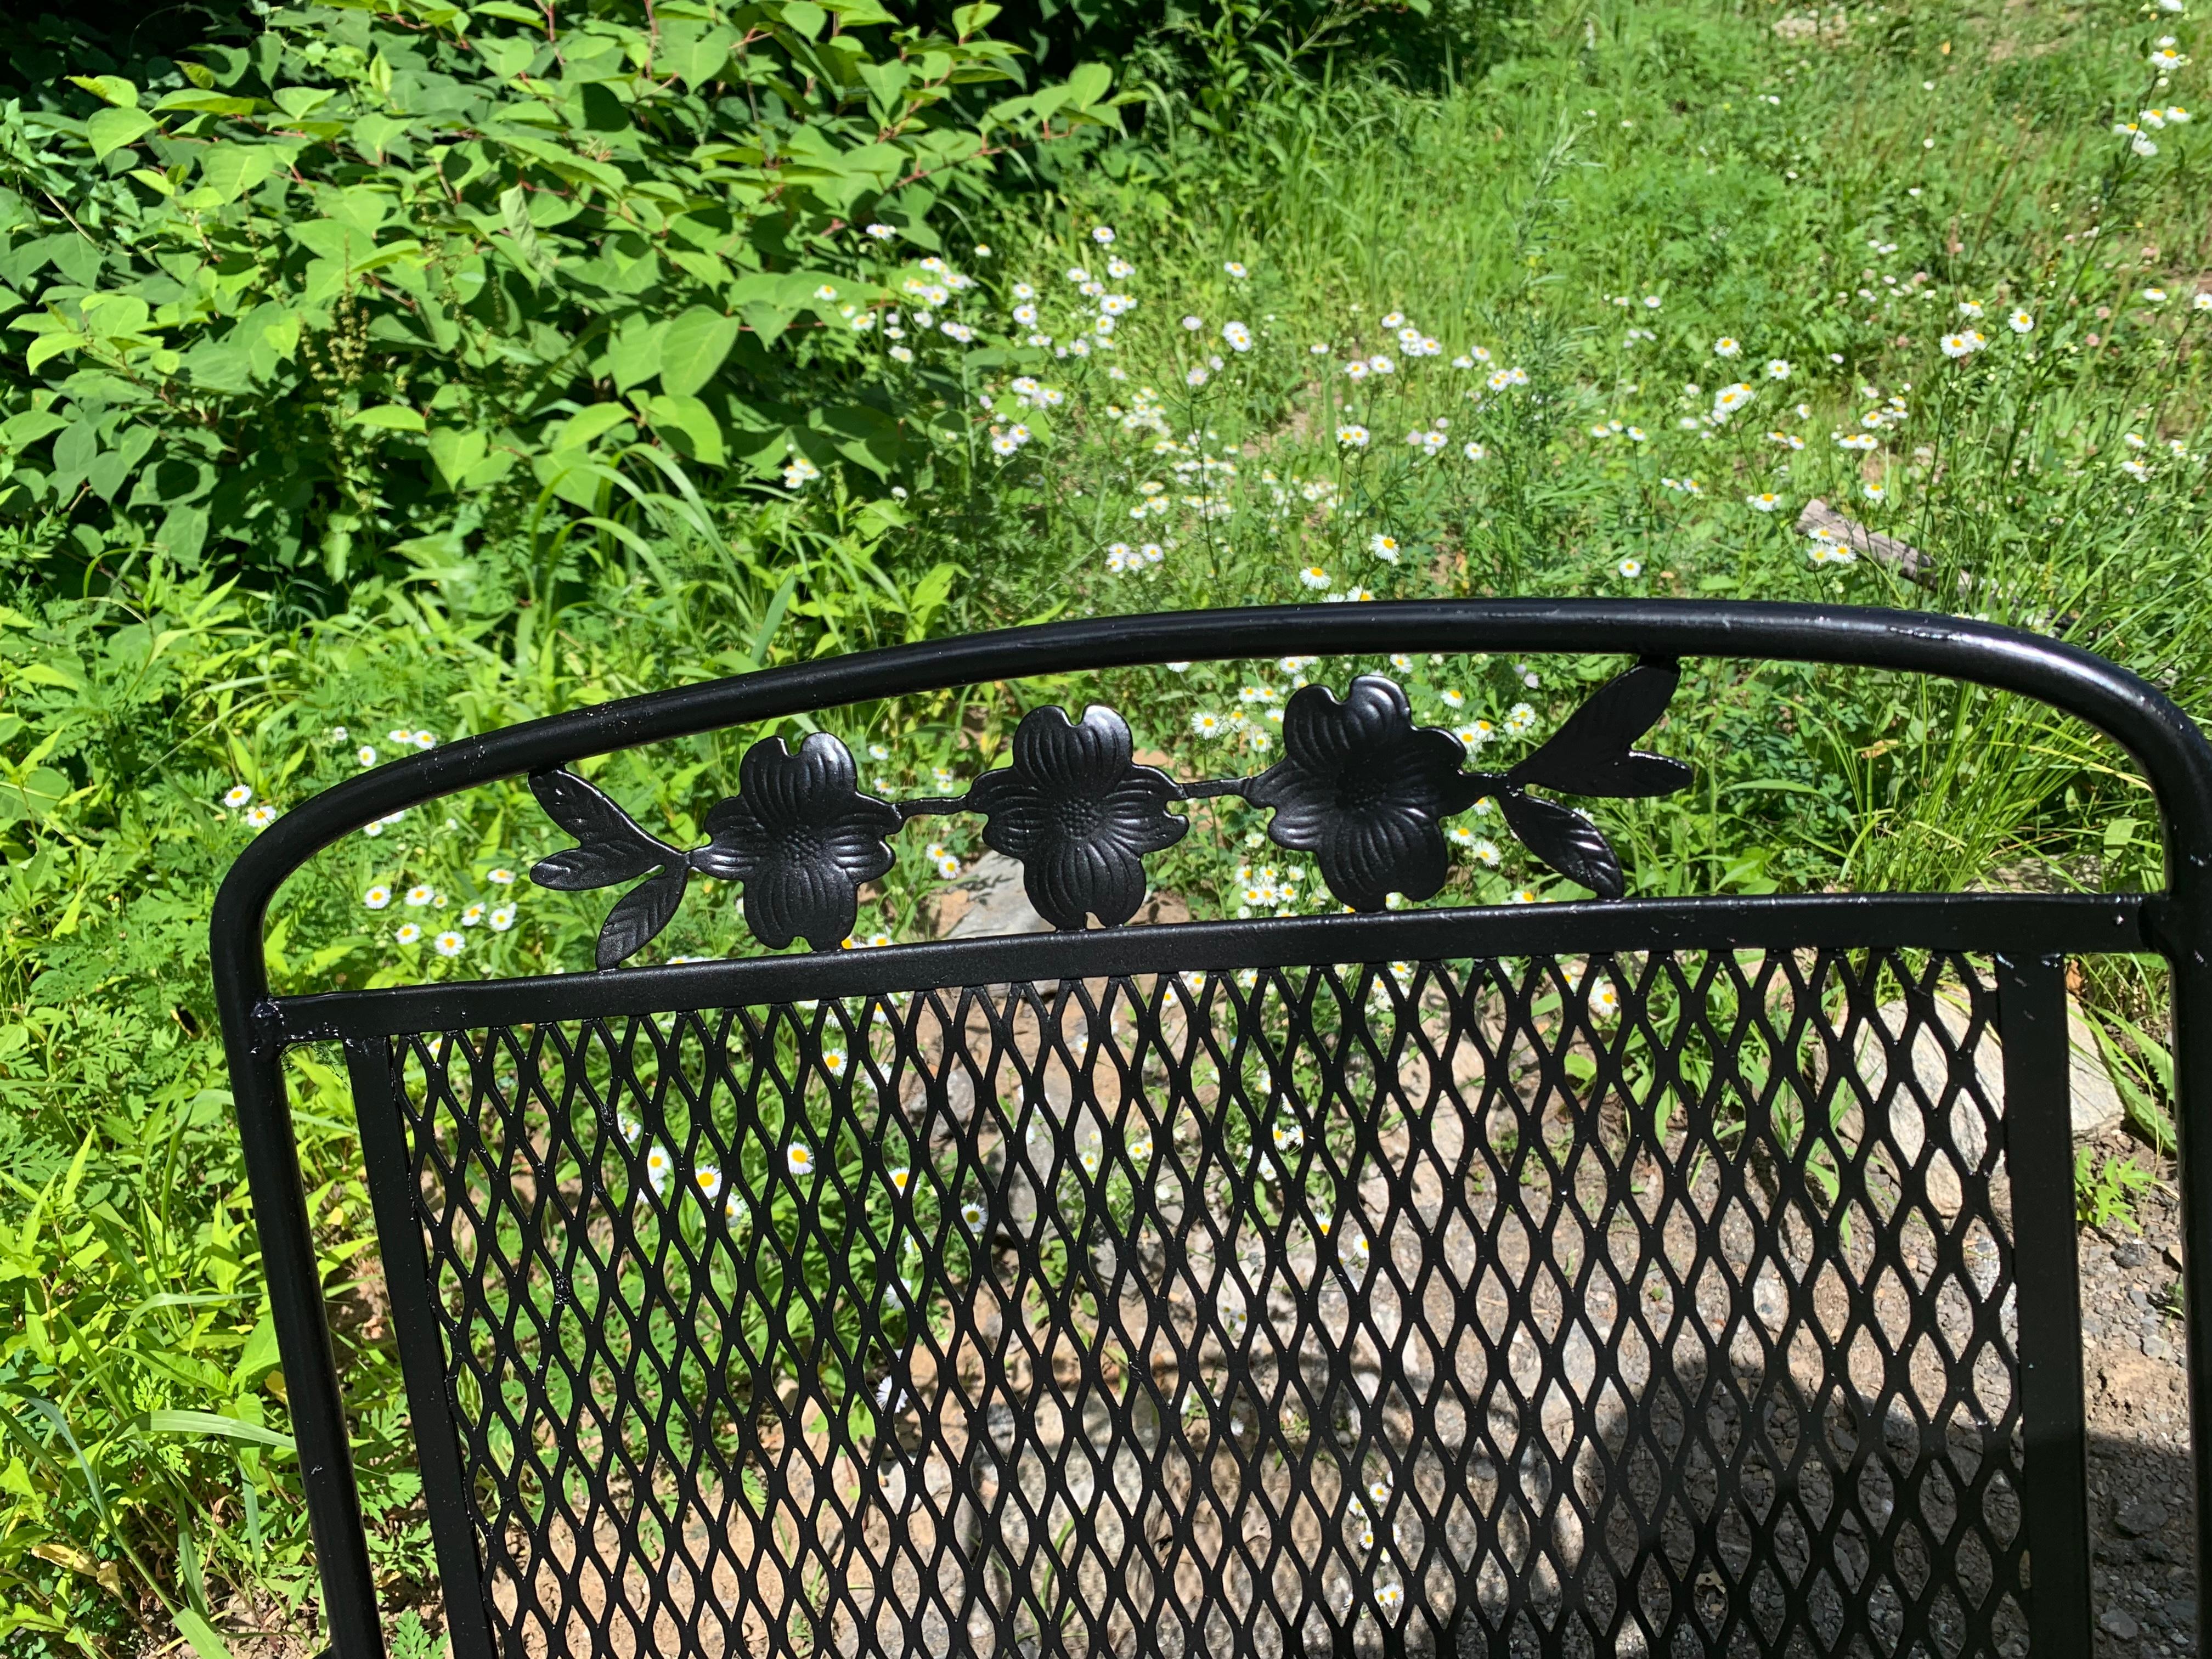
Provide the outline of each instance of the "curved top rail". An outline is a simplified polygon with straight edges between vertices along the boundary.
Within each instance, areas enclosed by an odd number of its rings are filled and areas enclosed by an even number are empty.
[[[1097,618],[1006,629],[792,665],[640,696],[503,728],[389,763],[307,799],[261,834],[234,865],[216,897],[211,923],[212,969],[228,1025],[267,994],[262,924],[275,890],[317,851],[385,814],[492,781],[556,767],[580,757],[848,703],[997,680],[1176,660],[1274,656],[1505,650],[1626,653],[1653,658],[1732,657],[1854,665],[1932,674],[2026,695],[2084,720],[2118,742],[2146,771],[2162,815],[2170,890],[2194,937],[2212,917],[2212,750],[2191,720],[2154,685],[2093,653],[2012,629],[1942,616],[1873,608],[1683,600],[1481,599],[1266,607]]]

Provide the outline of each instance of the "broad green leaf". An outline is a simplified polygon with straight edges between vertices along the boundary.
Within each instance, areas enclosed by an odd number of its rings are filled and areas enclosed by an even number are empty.
[[[744,321],[763,343],[770,343],[780,337],[793,320],[796,308],[757,301],[744,306],[743,312]]]
[[[1080,106],[1094,105],[1111,89],[1112,72],[1106,65],[1091,63],[1079,65],[1069,75],[1066,82],[1070,101]]]
[[[274,101],[287,115],[296,120],[302,119],[336,95],[331,90],[293,87],[276,90],[273,94]]]
[[[359,410],[351,417],[349,424],[383,429],[420,433],[425,431],[427,424],[422,416],[411,407],[399,404],[375,405]]]
[[[86,123],[86,134],[96,157],[103,158],[117,149],[135,143],[158,125],[150,115],[134,107],[112,107],[95,112]]]
[[[503,80],[511,79],[526,70],[537,54],[537,43],[526,40],[512,37],[489,39],[479,37],[474,41],[475,48],[496,76]]]
[[[663,390],[673,396],[695,394],[710,381],[734,344],[739,330],[736,319],[701,307],[693,307],[669,322],[662,339],[660,376]]]
[[[389,116],[373,113],[358,118],[351,125],[349,137],[354,149],[367,160],[380,163],[394,139],[404,136],[409,129],[406,123]]]
[[[1000,13],[1003,8],[987,0],[975,0],[975,3],[957,7],[951,15],[955,33],[963,40],[979,32]]]
[[[325,216],[288,227],[293,239],[317,256],[350,269],[358,269],[375,247],[373,233],[337,219]]]
[[[151,317],[150,310],[145,301],[134,295],[102,295],[87,296],[81,307],[87,333],[108,337],[134,335],[143,330]]]
[[[88,343],[87,337],[74,331],[64,329],[45,334],[32,342],[26,350],[27,367],[34,372],[52,357],[79,349]]]
[[[216,191],[222,202],[229,202],[261,185],[276,171],[286,154],[276,146],[263,144],[225,143],[210,150],[201,160],[201,176],[205,185]]]
[[[234,116],[249,115],[260,106],[255,99],[194,88],[171,93],[159,100],[154,107],[156,112],[177,111]]]
[[[782,18],[787,26],[810,40],[817,38],[828,22],[828,13],[812,0],[786,0],[781,8]]]
[[[459,490],[471,472],[485,459],[489,447],[488,435],[480,430],[439,428],[429,430],[428,446],[431,458],[450,489]]]
[[[617,404],[599,404],[583,409],[562,423],[549,435],[547,448],[556,451],[586,448],[611,430],[631,419],[631,411]]]
[[[725,464],[728,456],[720,424],[706,404],[696,397],[665,395],[653,396],[647,406],[648,418],[665,434],[679,434],[683,441],[673,446],[687,456],[716,466]]]
[[[40,820],[72,792],[68,777],[55,769],[42,766],[34,768],[16,781],[0,781],[0,823]],[[63,678],[59,683],[69,689],[82,690],[76,683]],[[27,672],[21,677],[27,679],[35,678]]]
[[[641,317],[632,317],[617,334],[610,347],[608,366],[618,392],[623,392],[657,376],[662,370],[662,343],[666,329],[666,324],[648,324]]]
[[[672,41],[661,56],[660,64],[682,79],[687,88],[694,89],[715,79],[724,66],[737,37],[733,30],[719,25],[688,42]]]
[[[173,557],[188,565],[197,561],[204,546],[210,519],[205,507],[182,503],[167,510],[155,537]]]
[[[67,428],[53,446],[53,459],[57,469],[64,472],[81,474],[90,466],[97,457],[100,447],[99,428],[94,418],[80,417]]]
[[[72,83],[93,94],[112,106],[135,108],[138,106],[139,93],[134,83],[122,77],[112,76],[68,76]]]
[[[69,420],[50,410],[27,410],[11,416],[0,425],[0,444],[10,448],[20,448],[70,426]]]

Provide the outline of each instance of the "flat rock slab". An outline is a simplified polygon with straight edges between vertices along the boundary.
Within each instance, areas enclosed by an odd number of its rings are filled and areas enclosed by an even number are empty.
[[[1856,1055],[1860,1077],[1876,1100],[1894,1082],[1888,1113],[1890,1135],[1908,1163],[1917,1160],[1925,1145],[1929,1109],[1939,1107],[1950,1081],[1952,1053],[1966,1044],[1969,1030],[1968,1010],[1948,997],[1938,995],[1934,1001],[1948,1045],[1925,1023],[1915,1027],[1909,1049],[1900,1054],[1897,1048],[1908,1025],[1908,1008],[1902,1000],[1886,1003],[1876,1012],[1880,1025],[1892,1038],[1887,1045],[1870,1026],[1859,1035]],[[2072,1134],[2076,1140],[2095,1138],[2120,1126],[2124,1111],[2094,1034],[2071,996],[2067,1004],[2069,1054],[2069,1083]],[[1982,1109],[1963,1093],[1953,1107],[1948,1145],[1970,1164],[1979,1164],[1987,1142]],[[1981,1032],[1972,1048],[1977,1086],[1992,1108],[2001,1108],[2004,1097],[2002,1041],[1994,1029]],[[1946,1214],[1955,1213],[1963,1199],[1959,1173],[1948,1158],[1932,1159],[1927,1184],[1930,1200]]]

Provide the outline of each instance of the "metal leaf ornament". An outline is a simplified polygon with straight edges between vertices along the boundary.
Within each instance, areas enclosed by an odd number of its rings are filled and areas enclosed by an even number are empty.
[[[1442,821],[1489,792],[1462,771],[1465,747],[1448,731],[1415,726],[1404,690],[1387,678],[1370,675],[1355,678],[1341,702],[1325,686],[1310,685],[1294,693],[1284,708],[1285,758],[1244,787],[1246,799],[1274,810],[1267,834],[1281,847],[1313,853],[1331,892],[1358,910],[1381,910],[1393,891],[1417,900],[1431,896],[1443,887],[1449,868]]]
[[[594,954],[598,968],[610,969],[636,952],[665,927],[679,904],[688,881],[689,858],[685,852],[651,836],[593,786],[570,772],[555,769],[532,774],[529,787],[553,821],[577,838],[578,845],[538,861],[530,872],[536,884],[559,890],[584,890],[612,885],[652,871],[651,878],[618,900],[604,922]]]
[[[1533,854],[1559,872],[1591,888],[1601,899],[1620,898],[1626,889],[1619,858],[1601,832],[1583,813],[1524,793],[1531,783],[1576,794],[1620,799],[1656,796],[1678,791],[1693,781],[1691,768],[1676,759],[1633,750],[1632,744],[1661,719],[1679,683],[1679,672],[1671,663],[1642,663],[1601,688],[1544,744],[1504,775],[1478,774],[1481,794],[1494,794],[1508,825]]]
[[[706,821],[710,842],[691,854],[691,865],[704,874],[743,883],[742,904],[748,925],[763,943],[780,950],[803,935],[816,950],[830,949],[851,934],[858,915],[858,888],[889,872],[895,857],[886,841],[902,822],[896,806],[859,792],[857,769],[846,745],[828,733],[814,732],[793,754],[778,737],[756,742],[739,762],[739,793],[712,808]]]
[[[1127,921],[1143,901],[1147,882],[1141,859],[1178,842],[1188,829],[1188,821],[1165,810],[1179,793],[1174,781],[1157,769],[1133,764],[1130,729],[1116,713],[1093,704],[1077,724],[1058,706],[1035,708],[1018,724],[1012,742],[1012,765],[984,774],[969,787],[965,804],[986,815],[984,843],[1023,864],[1025,890],[1035,909],[1058,929],[1079,930],[1091,915],[1109,927]]]

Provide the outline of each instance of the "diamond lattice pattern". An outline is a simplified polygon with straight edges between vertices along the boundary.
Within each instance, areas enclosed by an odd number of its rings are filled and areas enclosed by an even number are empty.
[[[1949,957],[1801,951],[1333,966],[976,988],[429,1036],[393,1044],[491,1624],[508,1655],[1886,1654],[2018,1650],[2027,1629],[2009,1209],[1987,964]]]

